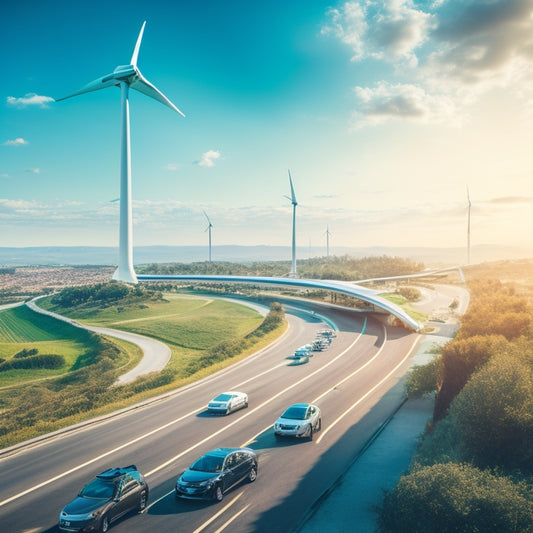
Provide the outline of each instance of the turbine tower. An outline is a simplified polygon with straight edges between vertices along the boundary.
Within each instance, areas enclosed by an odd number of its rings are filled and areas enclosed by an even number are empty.
[[[75,96],[113,86],[121,87],[121,156],[120,189],[120,218],[119,241],[119,256],[118,267],[113,276],[115,280],[132,283],[138,283],[133,264],[132,233],[131,176],[130,122],[129,115],[129,88],[134,89],[154,99],[167,106],[181,115],[185,116],[169,99],[143,76],[137,66],[137,61],[142,38],[146,22],[142,26],[129,65],[117,66],[114,71],[89,83],[76,92],[55,100],[60,101]]]
[[[209,233],[209,263],[213,262],[212,261],[212,244],[211,233],[213,225],[212,224],[206,212],[204,211],[203,211],[206,218],[208,222],[208,226],[207,227],[204,231],[208,231]]]
[[[467,187],[468,211],[468,215],[467,234],[467,263],[469,266],[470,262],[470,232],[471,210],[471,203],[470,199],[468,185]]]
[[[325,233],[326,237],[326,250],[327,254],[326,257],[329,258],[329,237],[331,234],[329,230],[329,225],[327,225],[327,228]]]
[[[291,192],[291,197],[284,196],[291,201],[293,207],[292,214],[292,261],[291,270],[289,274],[290,277],[297,277],[296,266],[296,243],[295,228],[296,206],[298,205],[296,199],[292,179],[291,175],[290,168],[288,172]]]

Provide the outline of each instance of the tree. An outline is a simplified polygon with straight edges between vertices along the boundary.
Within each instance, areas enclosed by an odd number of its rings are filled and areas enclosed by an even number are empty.
[[[470,533],[487,532],[525,533],[533,531],[533,494],[524,483],[514,483],[511,479],[490,473],[465,464],[448,463],[429,466],[402,477],[396,487],[385,495],[382,505],[378,509],[378,524],[380,532],[389,533]]]

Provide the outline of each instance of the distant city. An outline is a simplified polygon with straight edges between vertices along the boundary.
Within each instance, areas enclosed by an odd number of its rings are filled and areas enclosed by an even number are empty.
[[[0,247],[0,265],[8,266],[25,265],[116,265],[118,254],[118,247],[80,247]],[[338,256],[349,255],[357,258],[383,255],[406,258],[423,263],[429,267],[438,266],[467,265],[467,248],[393,247],[377,246],[375,247],[331,247],[329,256]],[[209,261],[207,246],[140,246],[133,249],[134,264],[139,265],[174,262],[183,263]],[[212,260],[242,263],[260,261],[291,261],[291,246],[269,246],[265,245],[251,246],[226,245],[212,247]],[[507,260],[531,257],[533,252],[530,248],[522,247],[480,245],[472,247],[470,262],[474,264],[490,261]],[[298,247],[297,252],[298,260],[326,256],[325,247]]]

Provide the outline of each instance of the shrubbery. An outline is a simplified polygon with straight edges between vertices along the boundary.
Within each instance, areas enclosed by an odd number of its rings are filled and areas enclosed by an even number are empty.
[[[65,358],[63,356],[55,354],[38,354],[40,355],[29,356],[22,358],[6,361],[0,364],[0,372],[16,369],[56,369],[61,367],[66,364]]]
[[[472,302],[461,324],[456,338],[443,347],[442,355],[429,364],[415,369],[408,379],[411,394],[430,390],[432,378],[438,391],[433,424],[420,443],[409,473],[403,476],[397,486],[387,494],[378,512],[380,529],[385,532],[435,533],[446,532],[533,532],[533,490],[531,483],[533,472],[533,339],[529,339],[531,312],[525,300],[498,282],[475,283],[471,294]]]

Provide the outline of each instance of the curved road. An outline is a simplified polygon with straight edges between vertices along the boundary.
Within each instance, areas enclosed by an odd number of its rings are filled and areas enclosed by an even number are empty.
[[[97,473],[111,466],[135,464],[144,472],[151,489],[148,511],[139,515],[133,514],[113,525],[112,532],[180,531],[193,533],[230,531],[275,533],[290,531],[314,501],[346,468],[377,427],[392,413],[400,399],[386,393],[401,377],[410,365],[410,353],[419,337],[400,328],[385,327],[377,318],[350,311],[318,306],[306,301],[307,308],[314,308],[338,327],[338,335],[328,350],[314,355],[308,364],[293,366],[287,357],[295,348],[312,340],[317,330],[324,326],[313,313],[300,312],[297,316],[289,315],[289,331],[278,343],[227,369],[151,403],[96,424],[67,433],[0,459],[0,531],[19,532],[57,531],[58,514],[63,506],[72,499],[80,488]],[[174,483],[179,474],[200,455],[216,447],[250,445],[259,454],[259,476],[255,484],[243,485],[227,495],[222,503],[176,501],[173,494]],[[289,404],[308,400],[319,405],[323,413],[323,429],[312,442],[276,441],[271,424]],[[231,389],[244,390],[250,397],[250,407],[225,417],[210,417],[205,412],[207,402],[218,392]]]

